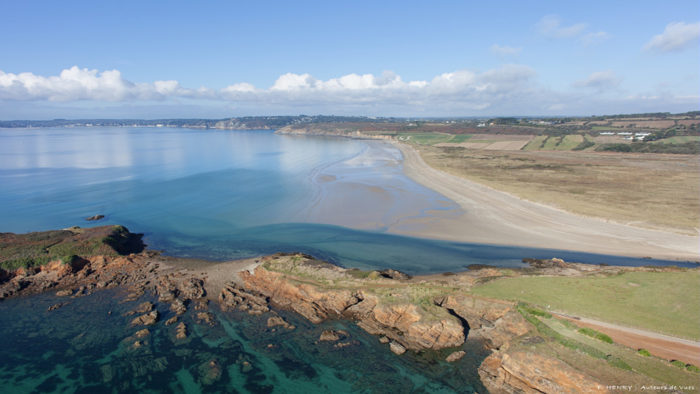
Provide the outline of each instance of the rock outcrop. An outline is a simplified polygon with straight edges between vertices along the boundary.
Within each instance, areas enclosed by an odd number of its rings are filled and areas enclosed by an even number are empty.
[[[381,304],[377,297],[362,292],[343,289],[332,290],[322,289],[312,284],[292,283],[281,274],[258,266],[253,273],[245,272],[241,273],[246,289],[251,289],[267,297],[274,306],[293,310],[314,323],[319,323],[330,317],[338,318],[343,317],[356,320],[359,326],[370,333],[384,335],[411,350],[436,349],[458,346],[465,342],[464,328],[459,319],[446,313],[440,319],[428,315],[412,304]]]
[[[500,351],[494,353],[483,361],[479,369],[479,374],[484,385],[491,393],[511,393],[515,392],[526,393],[608,393],[606,386],[575,370],[560,360],[530,352],[522,351],[505,352]]]

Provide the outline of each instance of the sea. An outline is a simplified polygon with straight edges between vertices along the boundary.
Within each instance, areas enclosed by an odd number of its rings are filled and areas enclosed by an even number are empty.
[[[391,225],[408,217],[459,214],[460,206],[404,176],[400,151],[387,142],[329,137],[280,135],[268,130],[239,131],[144,127],[0,129],[0,232],[27,232],[118,223],[143,236],[148,247],[173,256],[223,261],[282,252],[303,252],[344,267],[367,269],[393,268],[410,274],[464,271],[473,263],[522,268],[522,258],[557,258],[593,264],[642,265],[683,265],[676,262],[554,250],[452,242],[399,235],[391,231]],[[198,326],[189,312],[183,318],[190,330],[187,342],[173,341],[173,329],[161,323],[172,313],[166,310],[142,347],[135,349],[128,338],[136,332],[123,314],[139,302],[122,303],[122,290],[114,289],[71,300],[64,306],[50,313],[47,307],[66,300],[47,294],[0,301],[0,393],[223,392],[276,393],[351,392],[376,393],[429,393],[484,392],[476,368],[489,353],[480,342],[470,339],[464,347],[468,355],[452,365],[443,361],[448,352],[410,352],[400,357],[351,322],[334,320],[315,325],[293,314],[279,311],[297,329],[267,329],[266,318],[215,310],[217,324],[213,327]],[[341,329],[349,332],[348,346],[317,341],[324,329]],[[96,213],[106,217],[97,223],[84,221]]]

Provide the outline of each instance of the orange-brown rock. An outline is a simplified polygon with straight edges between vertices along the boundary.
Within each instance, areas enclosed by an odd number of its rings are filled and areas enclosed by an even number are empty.
[[[528,393],[604,393],[608,392],[604,385],[581,373],[559,360],[544,355],[523,351],[508,352],[500,351],[492,354],[483,361],[479,369],[479,374],[484,385],[491,393],[511,393],[515,392]]]
[[[252,275],[246,271],[241,273],[246,288],[255,290],[270,298],[270,302],[280,307],[290,309],[300,314],[314,323],[319,323],[331,316],[341,316],[347,308],[359,302],[358,298],[350,290],[322,291],[312,285],[302,283],[297,285],[289,283],[281,274],[269,271],[261,267],[257,267]]]
[[[312,322],[319,323],[329,317],[347,317],[357,320],[359,326],[372,334],[382,334],[400,343],[407,348],[416,350],[425,349],[438,349],[461,345],[465,341],[464,328],[457,318],[447,315],[442,318],[428,317],[413,304],[401,304],[389,305],[379,304],[376,297],[367,295],[360,291],[353,291],[346,289],[321,290],[316,286],[304,283],[291,283],[280,273],[269,271],[262,267],[257,267],[252,274],[246,271],[241,274],[247,289],[252,289],[269,297],[270,301],[279,307],[290,309],[300,314]]]
[[[159,315],[157,311],[154,310],[146,314],[137,317],[132,320],[131,323],[132,326],[143,325],[152,325],[156,323],[158,319]]]
[[[516,311],[514,303],[506,301],[488,299],[467,295],[452,295],[436,301],[437,303],[468,323],[471,335],[483,338],[490,348],[497,349],[514,338],[526,334],[530,327],[529,323]]]
[[[334,330],[330,329],[328,330],[324,330],[321,334],[319,338],[319,341],[327,341],[332,342],[339,341],[339,340],[347,338],[349,336],[347,332],[343,330]]]
[[[281,317],[279,316],[273,316],[268,318],[267,323],[267,327],[270,328],[275,328],[273,327],[281,326],[287,329],[293,330],[295,327],[294,325],[290,324]]]

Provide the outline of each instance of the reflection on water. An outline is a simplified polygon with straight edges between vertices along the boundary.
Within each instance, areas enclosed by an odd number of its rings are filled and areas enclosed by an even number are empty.
[[[474,263],[517,266],[523,257],[558,257],[582,262],[645,265],[656,261],[628,258],[594,256],[590,254],[444,242],[395,236],[380,232],[404,217],[420,217],[428,213],[449,214],[457,209],[451,201],[413,182],[402,174],[399,151],[381,142],[318,137],[280,136],[268,131],[222,131],[157,128],[57,128],[53,129],[0,129],[0,231],[25,232],[88,224],[82,219],[97,214],[106,214],[105,224],[122,224],[137,232],[145,232],[148,245],[173,254],[225,260],[284,251],[304,251],[346,266],[369,267],[390,267],[411,272],[459,271]],[[325,224],[342,224],[375,231],[358,231]]]

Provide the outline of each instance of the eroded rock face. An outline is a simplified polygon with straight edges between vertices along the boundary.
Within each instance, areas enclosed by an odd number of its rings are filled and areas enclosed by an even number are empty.
[[[435,301],[439,305],[447,309],[452,313],[467,322],[470,334],[484,339],[490,348],[497,349],[513,339],[527,333],[531,327],[528,322],[515,310],[513,302],[494,300],[465,295],[451,295]]]
[[[279,307],[290,309],[300,314],[312,322],[319,323],[330,317],[345,317],[355,319],[360,327],[373,334],[382,334],[410,349],[437,349],[462,345],[465,341],[464,328],[458,319],[448,315],[441,319],[427,316],[414,305],[409,304],[381,305],[374,296],[366,295],[362,292],[344,289],[332,290],[322,290],[310,284],[293,284],[287,281],[282,274],[273,272],[258,266],[253,273],[245,272],[241,273],[246,287],[267,296],[272,303]]]
[[[491,393],[511,393],[515,392],[530,393],[608,393],[604,385],[577,371],[562,361],[532,352],[520,351],[507,352],[499,351],[486,358],[479,368],[479,374],[484,385]]]
[[[247,312],[254,315],[259,315],[269,311],[268,302],[268,298],[258,292],[240,288],[237,284],[231,282],[224,286],[219,296],[219,302],[222,310],[233,310],[235,309]]]

